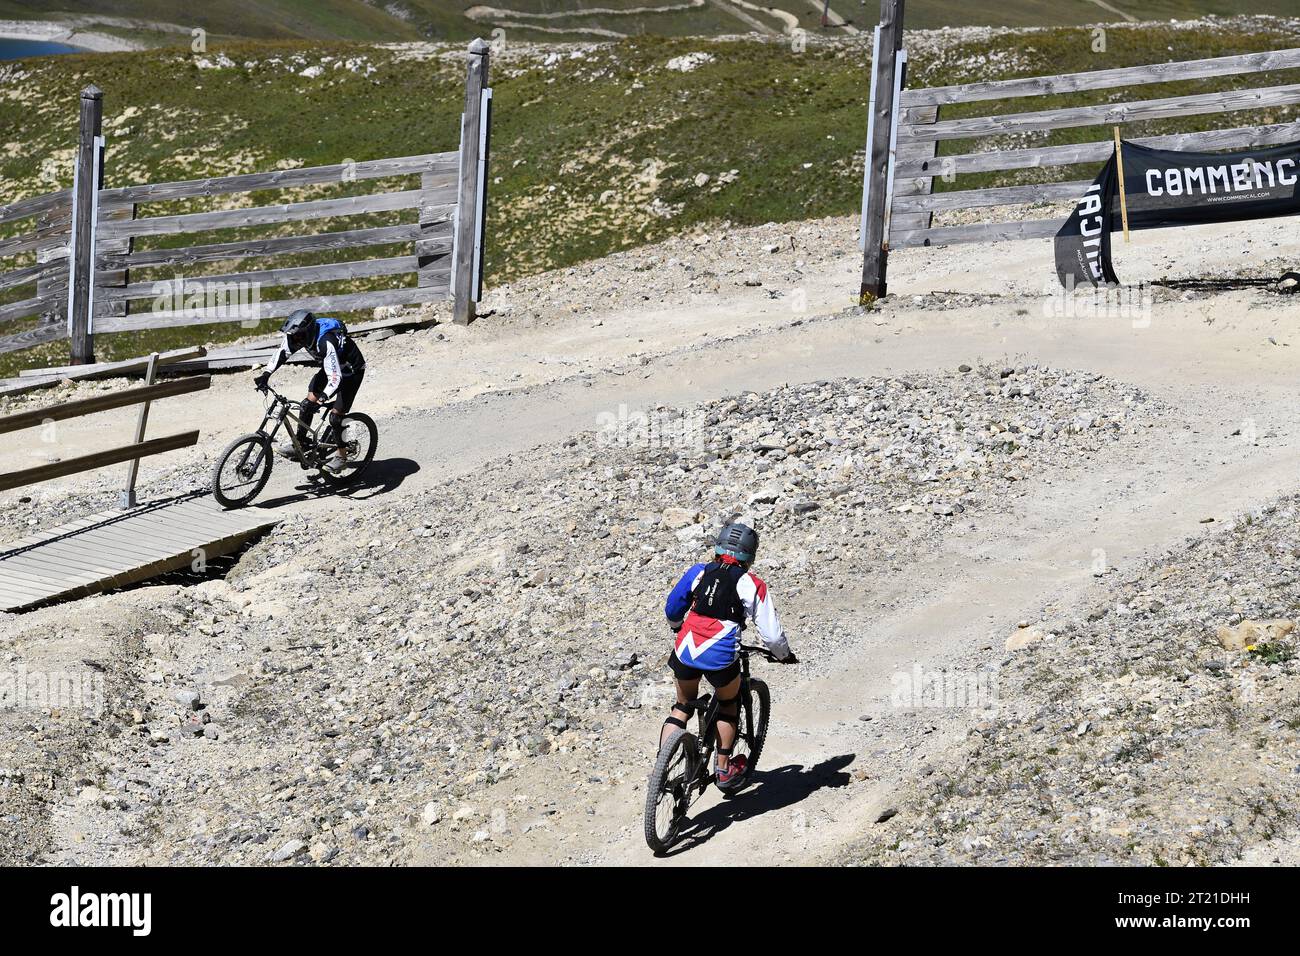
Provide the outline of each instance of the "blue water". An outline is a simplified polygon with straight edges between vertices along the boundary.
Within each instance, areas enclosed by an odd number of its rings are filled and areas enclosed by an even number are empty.
[[[80,52],[76,48],[64,44],[39,40],[0,38],[0,61],[47,55]]]

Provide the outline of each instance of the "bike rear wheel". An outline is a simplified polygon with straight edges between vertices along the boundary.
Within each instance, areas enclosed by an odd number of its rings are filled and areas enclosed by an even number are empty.
[[[343,416],[341,420],[342,444],[347,451],[347,463],[341,471],[336,474],[322,470],[322,475],[327,482],[333,485],[344,485],[357,480],[373,461],[377,445],[377,426],[369,416],[361,413],[350,413]]]
[[[770,714],[770,691],[765,682],[759,679],[750,679],[747,694],[742,694],[736,741],[732,753],[745,756],[748,765],[739,784],[726,792],[735,794],[750,783],[764,746]]]
[[[269,438],[260,433],[251,433],[236,439],[224,450],[213,466],[211,484],[214,497],[223,507],[236,508],[246,506],[263,490],[270,476],[273,459]]]
[[[676,729],[661,748],[648,781],[643,822],[645,838],[650,849],[657,855],[665,853],[675,842],[685,821],[690,802],[690,791],[696,777],[699,757],[695,738],[688,730]]]

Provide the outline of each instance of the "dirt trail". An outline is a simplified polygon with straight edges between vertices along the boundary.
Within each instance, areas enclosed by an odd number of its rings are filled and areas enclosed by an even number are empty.
[[[764,762],[773,779],[740,800],[723,804],[711,793],[697,809],[705,829],[720,831],[674,861],[716,864],[739,850],[762,862],[807,861],[832,852],[889,804],[894,787],[967,733],[969,718],[954,712],[917,715],[917,732],[900,741],[879,740],[861,717],[887,711],[892,676],[913,666],[938,667],[979,648],[992,648],[995,659],[1008,632],[1047,603],[1069,606],[1083,600],[1096,583],[1091,570],[1099,552],[1109,567],[1128,567],[1204,530],[1202,519],[1226,520],[1294,490],[1300,455],[1292,422],[1294,366],[1285,348],[1270,345],[1260,330],[1272,317],[1208,328],[1179,304],[1157,313],[1149,330],[1114,321],[1061,329],[1045,321],[1019,322],[1010,330],[989,327],[987,310],[897,317],[864,342],[861,318],[831,320],[748,338],[740,351],[710,349],[653,363],[633,381],[558,385],[537,394],[488,397],[411,432],[417,442],[431,429],[446,433],[428,459],[431,473],[504,451],[522,435],[541,442],[589,425],[613,403],[679,402],[787,381],[896,372],[1002,357],[1094,370],[1144,386],[1177,410],[1171,428],[1153,428],[1104,462],[1082,464],[1065,481],[1035,482],[993,522],[951,537],[939,553],[892,575],[883,595],[879,579],[865,580],[859,593],[835,595],[835,614],[860,625],[861,641],[829,664],[825,677],[801,680],[795,671],[780,668],[766,675],[775,690],[774,722]],[[640,775],[631,772],[600,801],[580,832],[560,826],[516,842],[502,857],[508,862],[580,861],[645,862],[648,857],[639,833]],[[523,776],[516,787],[533,795],[565,783]],[[1262,437],[1258,446],[1230,437],[1247,417]],[[651,739],[660,715],[646,716],[644,737]],[[620,742],[634,760],[640,741]]]
[[[1003,243],[986,256],[1002,264],[981,273],[955,253],[895,262],[900,297],[875,314],[806,319],[751,293],[660,313],[620,314],[581,329],[459,330],[444,355],[413,348],[404,367],[392,362],[388,384],[372,392],[381,427],[381,458],[406,460],[416,466],[390,494],[407,494],[477,470],[492,459],[595,428],[602,413],[689,402],[794,382],[896,373],[987,361],[1033,362],[1097,372],[1141,386],[1172,407],[1167,424],[1124,439],[1122,448],[1049,481],[1038,477],[975,528],[957,529],[935,553],[830,596],[809,591],[793,600],[855,624],[858,643],[805,670],[761,667],[774,689],[774,715],[761,785],[739,799],[722,804],[712,793],[695,809],[703,831],[667,862],[718,863],[741,852],[758,862],[811,861],[828,856],[890,806],[899,783],[914,778],[945,749],[965,738],[971,716],[955,711],[890,714],[891,680],[916,663],[933,668],[974,658],[996,659],[1007,632],[1045,605],[1072,606],[1091,593],[1098,549],[1109,567],[1126,567],[1203,530],[1203,518],[1229,519],[1294,489],[1300,456],[1294,420],[1295,359],[1289,346],[1292,311],[1256,292],[1229,293],[1198,301],[1157,303],[1148,326],[1136,328],[1129,319],[1047,319],[1027,260],[1047,250]],[[627,752],[626,776],[603,788],[586,813],[570,812],[513,840],[495,859],[504,862],[648,862],[640,831],[641,788],[659,715],[645,710],[641,737],[609,743]],[[1020,295],[990,304],[940,309],[912,302],[910,295],[968,282]],[[521,794],[571,800],[571,782],[534,763],[500,787]],[[809,299],[814,313],[841,298],[856,269],[851,258],[818,278]],[[233,399],[216,432],[240,431],[251,405],[244,381],[218,383],[216,397]],[[326,497],[278,505],[324,515],[339,502]],[[484,377],[517,373],[514,390],[482,392]],[[295,477],[281,470],[267,495],[282,499]],[[1260,437],[1255,445],[1230,436],[1248,420]],[[1150,250],[1129,252],[1134,273]]]

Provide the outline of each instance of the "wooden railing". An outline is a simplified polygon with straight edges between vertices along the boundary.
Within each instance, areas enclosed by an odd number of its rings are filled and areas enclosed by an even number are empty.
[[[1085,180],[934,192],[936,177],[951,183],[964,174],[1056,167],[1104,161],[1114,149],[1112,137],[1086,143],[1008,149],[992,144],[984,150],[938,155],[941,142],[1096,126],[1108,127],[1147,120],[1201,116],[1300,104],[1300,83],[957,119],[940,119],[941,108],[956,104],[1121,88],[1300,68],[1300,48],[1276,51],[1066,74],[913,89],[906,89],[905,69],[897,70],[878,55],[873,83],[872,128],[863,205],[864,301],[884,293],[886,256],[890,249],[1053,236],[1060,228],[1062,219],[1009,220],[992,211],[987,221],[965,225],[934,226],[933,213],[959,209],[1002,207],[1077,199],[1091,183]],[[1165,149],[1213,151],[1279,144],[1300,139],[1300,121],[1151,136],[1125,136],[1129,142]],[[878,53],[902,41],[903,0],[882,0],[882,33],[877,40]]]
[[[147,440],[145,436],[150,403],[156,400],[205,390],[210,386],[211,376],[179,378],[161,382],[154,381],[160,364],[191,359],[204,355],[204,348],[193,348],[162,354],[155,353],[142,361],[146,370],[145,385],[94,395],[86,398],[0,416],[0,435],[99,412],[134,405],[141,406],[134,440],[131,444],[0,474],[1,491],[125,462],[130,462],[122,498],[123,507],[134,506],[138,459],[198,444],[198,429]]]
[[[249,324],[301,310],[344,312],[456,299],[456,320],[469,321],[481,289],[488,109],[487,43],[474,41],[467,66],[466,114],[460,150],[317,167],[101,189],[105,145],[98,133],[102,125],[102,95],[92,86],[82,93],[82,142],[75,188],[0,207],[0,228],[29,218],[34,222],[10,238],[0,238],[0,270],[9,258],[21,260],[0,275],[0,292],[33,285],[33,293],[0,305],[0,324],[39,315],[39,324],[0,338],[0,354],[71,336],[72,363],[93,363],[93,334],[237,321]],[[353,193],[356,182],[406,180],[370,193],[220,208],[141,215],[141,208],[226,196],[265,195],[273,191],[334,186]],[[263,290],[346,283],[380,278],[395,280],[378,289],[264,298]],[[256,259],[258,268],[237,272],[213,273],[211,265]],[[232,239],[204,234],[263,227],[269,235]],[[343,261],[303,264],[303,254],[346,253]],[[368,257],[351,251],[405,245],[403,253]],[[196,239],[175,249],[155,240],[178,235]],[[336,221],[371,216],[371,222],[339,230]],[[375,215],[405,220],[375,226]],[[154,240],[154,248],[136,248],[143,240]],[[327,231],[314,230],[312,224],[328,222]],[[455,255],[461,236],[467,247]],[[285,236],[289,224],[303,224]]]

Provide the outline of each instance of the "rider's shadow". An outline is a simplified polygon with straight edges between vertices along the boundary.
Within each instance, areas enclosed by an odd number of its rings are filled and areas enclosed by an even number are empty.
[[[726,799],[691,818],[675,846],[665,855],[669,856],[686,851],[705,842],[734,823],[770,812],[787,808],[799,803],[819,789],[845,787],[852,779],[843,769],[854,761],[854,754],[841,754],[827,759],[809,768],[796,764],[791,764],[768,771],[755,770],[754,783],[733,798]]]
[[[409,458],[391,458],[373,461],[355,484],[348,485],[337,491],[344,496],[362,500],[388,493],[398,488],[406,478],[420,470],[419,464]]]
[[[297,494],[285,495],[256,502],[255,507],[274,508],[318,497],[334,496],[363,500],[388,493],[399,487],[406,478],[420,470],[419,464],[409,458],[390,458],[373,461],[356,482],[341,486],[330,486],[320,482],[309,482],[296,486]]]

